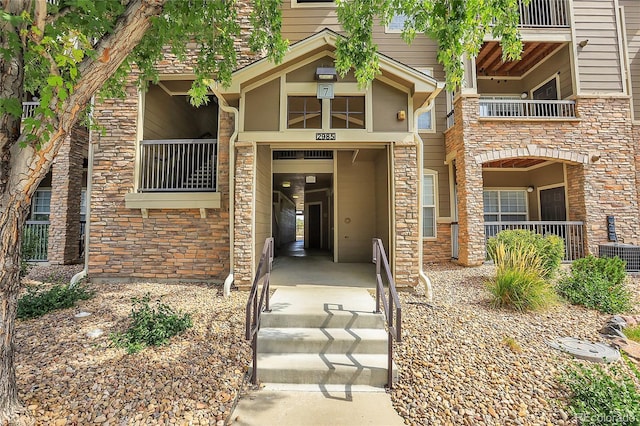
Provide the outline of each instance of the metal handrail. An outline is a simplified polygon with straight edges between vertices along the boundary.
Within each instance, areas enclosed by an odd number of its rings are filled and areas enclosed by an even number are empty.
[[[392,275],[387,257],[381,239],[373,238],[373,261],[376,265],[376,313],[380,313],[380,301],[383,304],[388,333],[388,386],[391,390],[393,386],[393,342],[394,338],[399,344],[401,341],[401,307],[397,292],[395,285],[395,281]],[[384,286],[381,273],[381,268],[384,268],[389,290],[388,299],[384,297],[385,295]]]
[[[246,306],[246,328],[245,339],[251,341],[253,362],[251,381],[253,384],[257,384],[257,333],[260,328],[261,314],[266,311],[270,311],[269,304],[269,292],[270,276],[274,253],[274,239],[271,237],[266,239]],[[258,298],[258,288],[261,283],[262,288],[259,300]]]

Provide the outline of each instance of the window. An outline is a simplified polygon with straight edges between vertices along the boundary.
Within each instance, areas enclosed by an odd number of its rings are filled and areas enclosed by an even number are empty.
[[[401,33],[404,28],[405,23],[407,19],[406,15],[401,14],[399,15],[394,15],[386,27],[385,30],[386,33]]]
[[[49,221],[50,212],[51,196],[51,189],[38,189],[35,193],[32,201],[32,205],[31,220],[38,221]]]
[[[334,0],[291,0],[291,7],[335,7],[335,3]]]
[[[333,129],[365,129],[365,99],[363,96],[337,97],[331,100],[331,118],[330,127]]]
[[[435,131],[433,120],[433,107],[430,111],[422,113],[418,118],[416,125],[419,132],[431,132]],[[433,75],[433,68],[416,68],[421,72],[432,77]],[[434,106],[435,109],[435,103]]]
[[[432,238],[436,237],[436,199],[437,177],[436,172],[425,169],[423,179],[423,189],[422,206],[423,213],[422,234],[423,238]]]
[[[527,195],[526,190],[484,190],[484,218],[485,222],[497,222],[520,221],[526,221],[528,216]]]
[[[287,127],[291,129],[322,129],[322,101],[315,96],[290,96],[288,99],[288,108]]]
[[[82,189],[81,193],[80,212],[80,218],[81,222],[85,222],[86,220],[87,201],[86,198],[86,189]]]

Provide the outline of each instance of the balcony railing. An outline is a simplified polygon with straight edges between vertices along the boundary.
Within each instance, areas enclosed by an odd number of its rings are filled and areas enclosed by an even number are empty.
[[[520,19],[519,26],[529,28],[550,27],[565,28],[569,28],[569,9],[568,0],[530,0],[529,4],[525,4],[522,0],[520,0],[519,5]]]
[[[34,115],[35,110],[39,105],[39,101],[30,101],[28,102],[23,102],[22,105],[22,118],[33,117]]]
[[[139,192],[182,192],[217,191],[217,139],[193,139],[191,140],[145,140],[141,142],[139,186]]]
[[[459,227],[457,222],[453,222],[452,224],[451,222],[451,255],[452,259],[458,259],[459,253],[459,240],[458,242],[459,234]]]
[[[479,111],[480,117],[503,118],[540,118],[549,119],[556,118],[567,119],[576,118],[575,101],[559,100],[527,100],[505,99],[485,99],[481,98],[479,102]]]
[[[446,121],[447,129],[452,128],[455,123],[455,112],[453,108],[446,116]]]
[[[25,261],[47,261],[48,257],[48,247],[49,225],[49,221],[27,221],[23,230],[23,241],[22,243],[23,251],[22,255]]]
[[[583,222],[571,221],[517,221],[515,222],[485,222],[484,226],[485,230],[485,243],[490,238],[498,234],[500,231],[521,229],[528,230],[543,235],[556,235],[564,239],[565,249],[564,261],[572,261],[581,258],[585,256],[584,247],[584,239]]]

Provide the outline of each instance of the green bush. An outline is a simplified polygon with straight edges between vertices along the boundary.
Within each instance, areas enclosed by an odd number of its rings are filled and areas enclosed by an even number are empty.
[[[569,407],[570,414],[579,420],[580,425],[589,426],[612,425],[640,425],[640,396],[631,376],[624,373],[619,365],[611,365],[608,372],[599,365],[584,365],[576,364],[564,371],[560,381],[570,389],[572,394]]]
[[[45,290],[40,287],[31,287],[27,289],[27,293],[20,298],[18,302],[17,313],[18,318],[25,319],[38,317],[55,310],[73,307],[78,300],[86,300],[92,297],[93,293],[80,285],[72,287],[68,285],[57,284]]]
[[[563,239],[555,235],[549,235],[545,236],[526,230],[507,230],[499,232],[495,237],[490,238],[488,242],[488,253],[490,258],[495,262],[495,258],[491,254],[495,252],[495,248],[498,243],[502,243],[506,246],[508,250],[512,250],[512,246],[516,245],[521,246],[532,246],[541,258],[544,269],[544,274],[543,278],[548,279],[552,277],[557,271],[564,257],[565,248]]]
[[[122,347],[127,349],[128,353],[135,353],[141,350],[146,346],[154,346],[166,344],[170,338],[184,331],[192,326],[191,316],[186,313],[175,312],[170,306],[160,303],[158,299],[155,307],[150,305],[150,295],[148,294],[141,299],[133,298],[132,302],[134,306],[130,315],[131,323],[126,332],[122,333],[112,333],[111,338],[112,342],[118,347]]]
[[[493,307],[510,307],[518,311],[543,309],[553,304],[558,300],[553,288],[545,279],[547,271],[542,259],[533,246],[518,242],[508,245],[500,241],[492,247],[492,255],[496,265],[496,277],[486,283],[488,289],[492,296],[491,303]]]
[[[625,284],[626,273],[625,268],[625,262],[618,258],[599,258],[589,255],[588,257],[574,261],[571,266],[571,273],[559,280],[557,288],[559,293],[573,304],[577,304],[611,314],[625,312],[632,308],[631,295]]]

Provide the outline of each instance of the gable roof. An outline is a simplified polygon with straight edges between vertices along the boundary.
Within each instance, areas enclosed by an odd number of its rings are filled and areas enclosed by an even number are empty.
[[[219,88],[220,93],[230,95],[239,94],[241,90],[247,83],[254,82],[272,76],[277,71],[295,68],[298,62],[320,52],[324,52],[332,56],[336,46],[337,39],[343,36],[330,29],[326,28],[314,34],[291,45],[280,64],[275,64],[267,59],[263,58],[236,70],[232,75],[232,84],[227,88]],[[439,92],[445,84],[426,74],[381,53],[377,53],[381,72],[392,76],[401,81],[414,93],[425,93]]]

